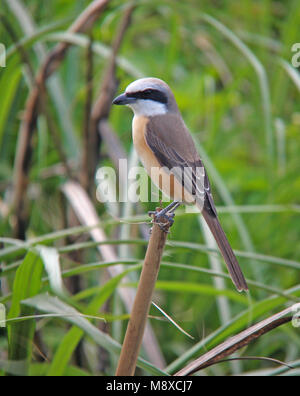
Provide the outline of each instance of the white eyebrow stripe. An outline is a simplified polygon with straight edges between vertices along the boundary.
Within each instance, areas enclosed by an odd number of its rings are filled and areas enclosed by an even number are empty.
[[[150,88],[155,88],[155,87],[150,84],[149,86],[149,81],[146,79],[141,79],[133,82],[127,87],[125,92],[128,93],[132,93],[145,90],[145,89]]]

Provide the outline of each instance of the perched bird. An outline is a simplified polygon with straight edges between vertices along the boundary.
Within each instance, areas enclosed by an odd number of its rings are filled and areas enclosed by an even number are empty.
[[[130,106],[134,113],[132,125],[133,142],[140,159],[153,181],[165,194],[175,201],[156,215],[157,219],[163,216],[173,219],[175,209],[183,203],[194,204],[199,208],[217,243],[228,268],[231,278],[238,291],[248,290],[247,284],[240,267],[224,232],[220,224],[214,203],[207,174],[196,148],[192,137],[183,120],[172,91],[164,81],[156,78],[142,78],[131,83],[126,89],[124,93],[114,99],[113,104]]]

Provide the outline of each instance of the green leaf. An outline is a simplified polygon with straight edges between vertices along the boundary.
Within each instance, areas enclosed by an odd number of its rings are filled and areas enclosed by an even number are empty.
[[[7,319],[23,316],[29,316],[33,314],[35,310],[30,307],[21,305],[23,300],[34,296],[40,292],[42,278],[43,266],[42,262],[38,254],[34,251],[29,251],[17,271],[13,286],[12,301],[11,307]],[[31,357],[33,339],[35,328],[35,321],[25,321],[18,323],[8,324],[9,348],[9,359],[13,361],[21,360],[25,360],[29,361]]]
[[[31,364],[29,370],[29,375],[32,376],[42,376],[44,377],[49,369],[50,364],[48,363],[34,363],[36,364]],[[68,366],[64,372],[64,376],[68,376],[73,377],[73,376],[78,377],[84,377],[89,376],[91,375],[87,372],[77,367],[73,366]]]
[[[203,349],[209,349],[224,341],[226,338],[231,337],[243,329],[249,326],[249,322],[255,320],[263,315],[268,314],[268,316],[273,309],[277,309],[285,303],[285,298],[274,296],[256,303],[249,309],[242,312],[225,325],[220,327],[211,334],[197,343],[174,361],[167,367],[167,371],[171,373],[179,370],[188,360],[198,356]],[[298,297],[300,296],[300,285],[285,292],[292,294]]]
[[[157,281],[155,287],[157,290],[161,290],[175,292],[179,293],[181,292],[186,293],[190,293],[208,296],[217,296],[222,295],[227,297],[233,301],[239,302],[244,305],[248,305],[248,299],[243,295],[235,291],[225,289],[223,290],[219,290],[214,287],[210,285],[189,282],[173,281]],[[135,283],[130,283],[130,285],[135,285]]]
[[[23,303],[44,312],[65,315],[64,319],[78,327],[91,337],[97,344],[110,352],[118,355],[121,349],[121,345],[107,334],[103,332],[94,326],[87,320],[81,316],[76,310],[63,302],[56,297],[52,297],[48,295],[42,294],[26,300]],[[153,375],[168,375],[167,373],[157,368],[148,362],[140,358],[138,360],[138,367],[142,368]]]
[[[40,256],[44,264],[44,266],[49,278],[49,282],[52,290],[56,295],[63,296],[65,295],[62,278],[59,259],[59,254],[55,248],[50,248],[42,246],[38,246],[36,249],[40,252]]]
[[[56,352],[52,361],[48,374],[50,376],[59,376],[63,374],[72,355],[79,342],[84,334],[83,330],[75,326],[65,335]],[[91,315],[96,314],[100,308],[104,303],[111,295],[115,290],[119,283],[125,275],[136,268],[136,267],[130,268],[119,275],[109,280],[104,286],[100,288],[96,295],[86,309],[85,314]]]
[[[0,81],[1,90],[3,94],[0,97],[0,147],[2,146],[3,134],[4,136],[6,122],[11,110],[12,105],[16,92],[18,86],[21,78],[21,67],[7,67]]]

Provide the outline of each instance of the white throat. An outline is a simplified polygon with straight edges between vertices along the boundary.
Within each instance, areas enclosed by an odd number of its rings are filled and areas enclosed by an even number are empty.
[[[165,104],[152,100],[138,99],[137,101],[133,103],[128,105],[133,111],[135,115],[140,116],[153,116],[165,114],[167,113],[167,109]]]

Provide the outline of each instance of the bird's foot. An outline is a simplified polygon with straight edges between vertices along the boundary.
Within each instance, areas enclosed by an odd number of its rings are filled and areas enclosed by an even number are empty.
[[[169,229],[174,223],[174,221],[175,213],[171,211],[172,212],[164,212],[161,208],[157,208],[156,211],[152,211],[148,212],[148,214],[153,220],[152,222],[156,224],[160,227],[163,232],[169,233]],[[152,233],[152,228],[151,231]]]

